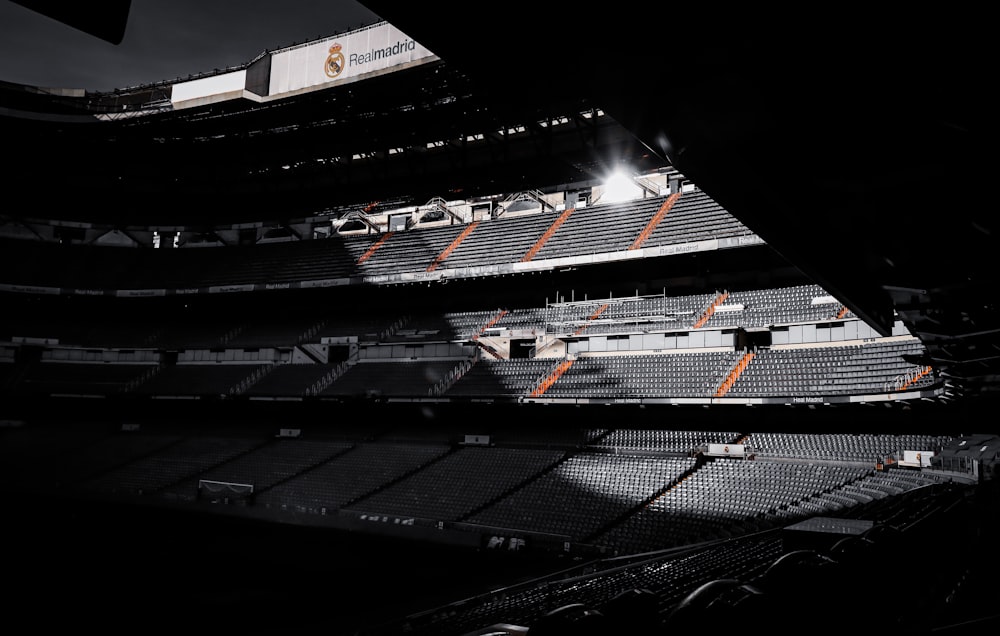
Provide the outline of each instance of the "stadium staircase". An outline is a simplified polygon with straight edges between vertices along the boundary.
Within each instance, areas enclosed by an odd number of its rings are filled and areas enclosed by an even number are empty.
[[[498,314],[491,319],[487,324],[483,326],[479,333],[480,335],[485,332],[486,329],[490,328],[502,319],[508,312],[507,310],[501,310]]]
[[[926,366],[907,378],[899,389],[899,391],[906,391],[912,385],[932,372],[932,366]]]
[[[539,397],[545,393],[574,363],[576,359],[566,359],[559,364],[548,376],[544,378],[541,382],[529,395],[531,397]]]
[[[432,396],[439,396],[445,393],[456,382],[462,378],[475,363],[475,359],[463,361],[456,365],[448,374],[446,378],[434,385],[428,389],[428,394]]]
[[[393,235],[393,232],[386,232],[381,235],[378,240],[365,251],[359,258],[355,264],[360,265],[372,257],[377,250]]]
[[[341,362],[317,380],[310,386],[306,388],[305,395],[319,395],[348,370],[352,363],[346,360]]]
[[[141,494],[154,495],[167,498],[180,496],[174,491],[189,481],[241,458],[251,455],[272,444],[274,440],[266,439],[243,449],[237,453],[229,455],[213,464],[200,466],[192,473],[181,476],[172,481],[159,486],[154,490]],[[183,495],[182,498],[191,498],[191,495]],[[199,495],[196,491],[194,499]]]
[[[747,351],[729,373],[726,378],[714,393],[714,397],[723,397],[729,390],[749,364],[751,360],[755,357],[755,353],[751,351]]]
[[[596,319],[603,313],[608,309],[609,305],[606,303],[604,303],[588,317],[587,321],[589,322]],[[587,329],[588,325],[584,324],[575,331],[573,335],[580,335]]]
[[[274,369],[277,365],[273,364],[259,365],[252,373],[236,385],[230,388],[229,393],[232,396],[242,395],[244,393]]]
[[[510,487],[478,505],[457,519],[458,522],[467,522],[467,520],[473,518],[479,513],[487,509],[510,496],[517,491],[522,489],[539,480],[556,469],[572,457],[574,453],[567,451],[560,458],[541,470],[538,471],[526,479]]]
[[[629,250],[638,250],[653,232],[680,196],[681,192],[677,192],[669,196],[631,244]]]
[[[632,517],[650,506],[658,499],[703,467],[707,460],[703,455],[699,455],[694,465],[646,499],[623,511],[620,515],[597,528],[582,539],[581,543],[592,543],[598,538],[617,526],[628,521]]]
[[[714,313],[717,307],[721,305],[728,298],[729,294],[728,292],[720,292],[713,300],[703,312],[699,318],[693,326],[694,329],[698,329],[705,325]]]
[[[452,446],[447,451],[436,456],[427,461],[412,468],[379,485],[373,490],[363,493],[343,503],[340,507],[343,510],[351,508],[364,500],[390,488],[410,477],[443,460],[455,454],[461,448],[457,446]]]
[[[476,228],[480,222],[476,221],[469,224],[434,260],[426,269],[427,273],[435,270]]]
[[[568,208],[550,225],[542,235],[520,260],[522,262],[530,262],[538,252],[543,248],[545,244],[555,233],[559,228],[570,216],[575,210],[575,208]]]
[[[476,346],[481,350],[484,351],[492,357],[498,360],[502,360],[507,359],[492,346],[484,342],[477,337],[475,341]]]
[[[162,364],[153,365],[146,371],[137,377],[127,382],[123,389],[123,393],[130,393],[143,384],[158,374],[163,369],[164,365]]]
[[[333,461],[351,451],[355,449],[354,444],[347,447],[338,449],[330,455],[317,460],[310,464],[302,466],[299,470],[284,477],[254,492],[251,498],[258,496],[283,484],[294,480],[328,463]]]

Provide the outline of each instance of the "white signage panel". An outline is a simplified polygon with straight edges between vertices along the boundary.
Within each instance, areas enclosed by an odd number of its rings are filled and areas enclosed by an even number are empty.
[[[434,54],[388,23],[381,23],[367,28],[343,34],[306,45],[277,52],[272,55],[269,90],[270,96],[341,82],[373,72],[382,71],[413,62],[435,59]]]

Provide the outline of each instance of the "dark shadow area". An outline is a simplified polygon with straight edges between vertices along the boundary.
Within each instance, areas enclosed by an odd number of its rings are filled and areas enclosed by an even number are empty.
[[[553,558],[503,560],[479,551],[349,532],[231,518],[213,513],[171,510],[147,506],[85,502],[56,498],[18,500],[15,496],[6,500],[9,513],[4,537],[10,551],[4,569],[17,586],[7,592],[8,620],[38,631],[92,629],[107,633],[132,633],[138,628],[238,631],[242,633],[310,633],[349,634],[522,579],[565,567]]]

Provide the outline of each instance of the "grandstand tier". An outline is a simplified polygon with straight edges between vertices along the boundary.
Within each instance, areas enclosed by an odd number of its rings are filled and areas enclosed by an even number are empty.
[[[944,61],[932,58],[911,73],[899,68],[908,50],[892,48],[891,69],[849,28],[830,43],[809,27],[794,31],[790,50],[770,28],[788,21],[718,30],[716,23],[649,20],[648,7],[608,12],[585,55],[567,8],[502,6],[517,21],[502,51],[478,29],[448,27],[463,16],[408,3],[373,3],[389,20],[263,54],[237,68],[103,93],[0,84],[0,127],[9,157],[2,175],[12,202],[0,217],[0,485],[8,538],[8,619],[51,631],[160,629],[374,636],[537,636],[566,633],[680,633],[717,625],[800,632],[806,624],[837,631],[995,632],[1000,598],[991,557],[1000,535],[999,442],[990,422],[998,356],[991,220],[976,133],[987,119],[960,112],[942,85]],[[956,50],[925,46],[950,34],[937,24],[918,49],[976,68]],[[612,168],[625,169],[633,195],[617,200],[607,179]],[[982,77],[947,84],[978,107]],[[932,176],[912,162],[929,157]]]

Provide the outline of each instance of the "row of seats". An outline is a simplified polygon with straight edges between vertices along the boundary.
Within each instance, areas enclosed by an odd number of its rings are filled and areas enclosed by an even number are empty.
[[[18,278],[4,283],[90,289],[180,289],[247,284],[280,284],[312,280],[425,271],[466,228],[461,224],[360,236],[337,236],[326,239],[216,248],[156,250],[105,248],[86,245],[56,245],[3,238],[3,271],[19,273]],[[521,261],[552,226],[559,212],[483,221],[439,265],[446,268],[486,267]],[[588,246],[590,220],[606,224],[610,207],[599,205],[573,211],[571,221],[554,233],[553,256],[588,255],[597,251],[625,250],[653,215],[649,210],[666,200],[665,195],[628,204],[639,211],[631,216],[619,205],[614,210],[621,237],[620,245]],[[650,246],[747,235],[751,232],[702,192],[695,190],[680,197],[694,199],[694,206],[679,206],[675,215],[668,214],[647,241]],[[564,235],[568,242],[562,248],[558,245]]]
[[[935,453],[952,439],[946,436],[915,437],[902,435],[825,437],[806,434],[736,434],[724,432],[678,431],[656,434],[628,429],[582,432],[578,436],[538,434],[531,444],[479,446],[433,440],[369,439],[359,436],[277,437],[263,433],[161,430],[90,434],[67,434],[52,455],[25,453],[25,449],[50,448],[31,436],[46,434],[46,430],[4,429],[4,483],[35,488],[71,487],[95,494],[151,497],[176,502],[192,502],[202,498],[230,498],[272,510],[321,515],[344,511],[357,515],[394,516],[503,529],[507,532],[553,535],[626,554],[735,536],[884,499],[951,478],[933,471],[900,469],[878,471],[873,462],[832,461],[822,453],[804,454],[801,449],[830,445],[865,447],[869,456],[918,443]],[[687,451],[734,438],[769,445],[770,453],[753,461],[721,457],[697,457]],[[252,492],[203,490],[203,482],[252,485]]]
[[[478,310],[430,311],[413,309],[395,312],[377,307],[358,307],[349,314],[313,306],[280,312],[232,310],[206,312],[190,309],[169,313],[133,311],[125,305],[109,316],[105,311],[91,318],[82,313],[75,321],[63,321],[51,312],[8,314],[0,317],[0,341],[21,338],[51,339],[65,345],[82,347],[151,349],[156,350],[287,347],[305,343],[319,343],[325,338],[355,338],[362,343],[423,342],[444,342],[476,338],[488,326],[504,331],[531,331],[556,335],[572,334],[585,328],[586,334],[691,330],[716,298],[714,292],[673,297],[661,296],[614,298],[555,303],[542,307],[493,308]],[[733,292],[723,306],[732,305],[735,296],[773,295],[782,301],[760,305],[745,297],[742,312],[715,310],[703,328],[751,327],[788,322],[826,321],[837,313],[837,306],[812,304],[811,300],[826,295],[817,285],[805,285],[768,290]]]
[[[375,359],[348,364],[333,377],[334,364],[292,364],[257,361],[252,355],[238,363],[210,362],[177,364],[37,361],[20,367],[16,361],[0,361],[0,379],[7,377],[2,389],[35,394],[134,395],[199,395],[306,396],[321,379],[327,378],[320,395],[348,397],[372,395],[424,398],[445,387],[443,397],[510,398],[528,396],[556,371],[562,359],[541,358],[502,360],[485,357],[478,359],[428,358],[424,360]],[[934,374],[903,358],[920,350],[920,341],[911,338],[905,342],[872,342],[861,345],[821,347],[806,349],[759,349],[729,388],[728,397],[781,397],[883,394],[904,389],[923,389],[935,385]],[[741,359],[742,351],[714,351],[577,357],[544,391],[545,398],[657,398],[714,396]]]

